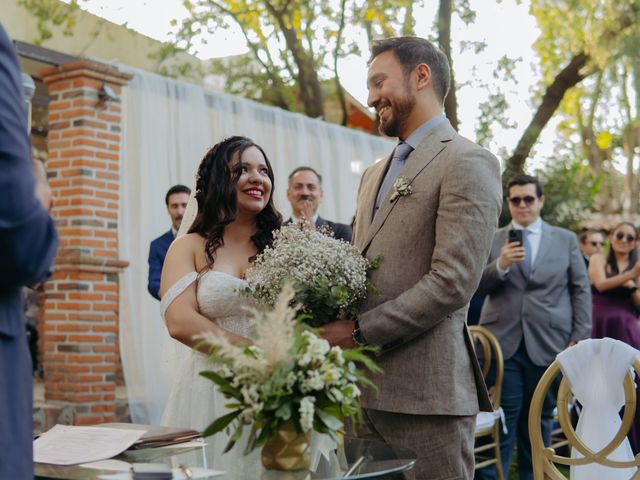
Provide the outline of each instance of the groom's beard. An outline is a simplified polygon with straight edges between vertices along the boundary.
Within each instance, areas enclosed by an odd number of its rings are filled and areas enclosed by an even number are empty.
[[[405,83],[405,91],[402,96],[395,100],[389,100],[388,103],[392,112],[391,119],[386,123],[380,122],[379,131],[385,135],[391,137],[399,137],[400,133],[404,130],[406,124],[416,104],[415,96],[408,93],[409,86]]]

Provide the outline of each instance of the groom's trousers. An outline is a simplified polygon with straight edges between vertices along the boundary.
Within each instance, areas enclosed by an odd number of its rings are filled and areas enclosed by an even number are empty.
[[[474,470],[474,440],[475,416],[421,415],[415,415],[367,409],[363,409],[363,423],[355,428],[355,433],[358,437],[374,439],[413,450],[418,458],[414,468],[410,471],[392,478],[396,480],[472,480]]]

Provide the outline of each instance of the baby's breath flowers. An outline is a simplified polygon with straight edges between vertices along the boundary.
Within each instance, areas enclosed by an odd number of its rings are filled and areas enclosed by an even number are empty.
[[[266,306],[272,306],[286,281],[292,282],[296,291],[295,299],[301,306],[300,310],[301,316],[309,325],[317,327],[334,320],[340,315],[348,319],[357,319],[358,304],[366,295],[370,285],[367,279],[367,271],[374,267],[359,252],[357,248],[346,242],[334,238],[324,231],[314,229],[304,224],[296,223],[283,226],[279,231],[275,232],[273,245],[257,256],[255,263],[247,272],[246,279],[248,283],[247,294],[256,298]]]
[[[211,348],[210,360],[217,366],[214,370],[201,372],[202,376],[211,380],[230,401],[227,406],[232,411],[212,422],[202,434],[206,437],[232,426],[236,429],[230,440],[234,442],[240,438],[243,425],[251,425],[253,430],[246,447],[246,452],[258,447],[272,437],[285,422],[291,420],[299,432],[315,431],[330,435],[336,440],[339,432],[343,431],[345,417],[358,418],[359,410],[360,384],[372,384],[356,366],[357,362],[372,371],[379,371],[366,352],[367,347],[345,350],[330,345],[309,328],[296,321],[296,307],[290,307],[294,297],[294,290],[290,283],[285,283],[272,311],[251,310],[249,314],[256,331],[256,338],[251,346],[231,344],[225,337],[208,332],[199,336],[202,344]]]
[[[405,176],[399,176],[394,182],[393,187],[394,191],[390,199],[391,202],[394,202],[397,198],[401,196],[405,196],[409,195],[413,193],[413,188],[410,183],[410,179]]]

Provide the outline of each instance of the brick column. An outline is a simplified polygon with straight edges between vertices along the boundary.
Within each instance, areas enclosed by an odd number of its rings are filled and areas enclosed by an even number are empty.
[[[50,93],[47,171],[56,202],[52,213],[58,225],[61,241],[52,279],[45,286],[46,296],[44,310],[44,356],[43,360],[46,402],[72,406],[75,425],[91,424],[114,421],[116,377],[119,361],[118,336],[119,274],[129,264],[118,257],[118,214],[119,204],[121,109],[118,99],[105,101],[99,93],[105,84],[119,96],[130,76],[110,67],[89,61],[79,61],[59,67],[48,68],[39,72]]]

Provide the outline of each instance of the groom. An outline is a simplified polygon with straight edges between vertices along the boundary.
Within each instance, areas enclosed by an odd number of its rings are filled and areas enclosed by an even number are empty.
[[[419,458],[408,478],[427,479],[473,479],[475,417],[479,409],[487,410],[491,408],[465,323],[468,302],[477,286],[489,251],[501,206],[500,164],[492,154],[457,134],[443,114],[443,103],[450,84],[450,70],[446,55],[422,38],[402,37],[378,41],[373,46],[368,72],[369,104],[377,110],[381,133],[401,140],[390,157],[371,166],[363,175],[360,186],[354,228],[354,243],[367,258],[382,257],[380,267],[370,276],[379,292],[366,298],[359,324],[340,319],[325,326],[323,335],[332,343],[346,347],[363,344],[379,347],[378,364],[384,371],[372,377],[380,392],[369,390],[363,393],[364,425],[358,428],[358,435],[376,438],[414,450]]]

